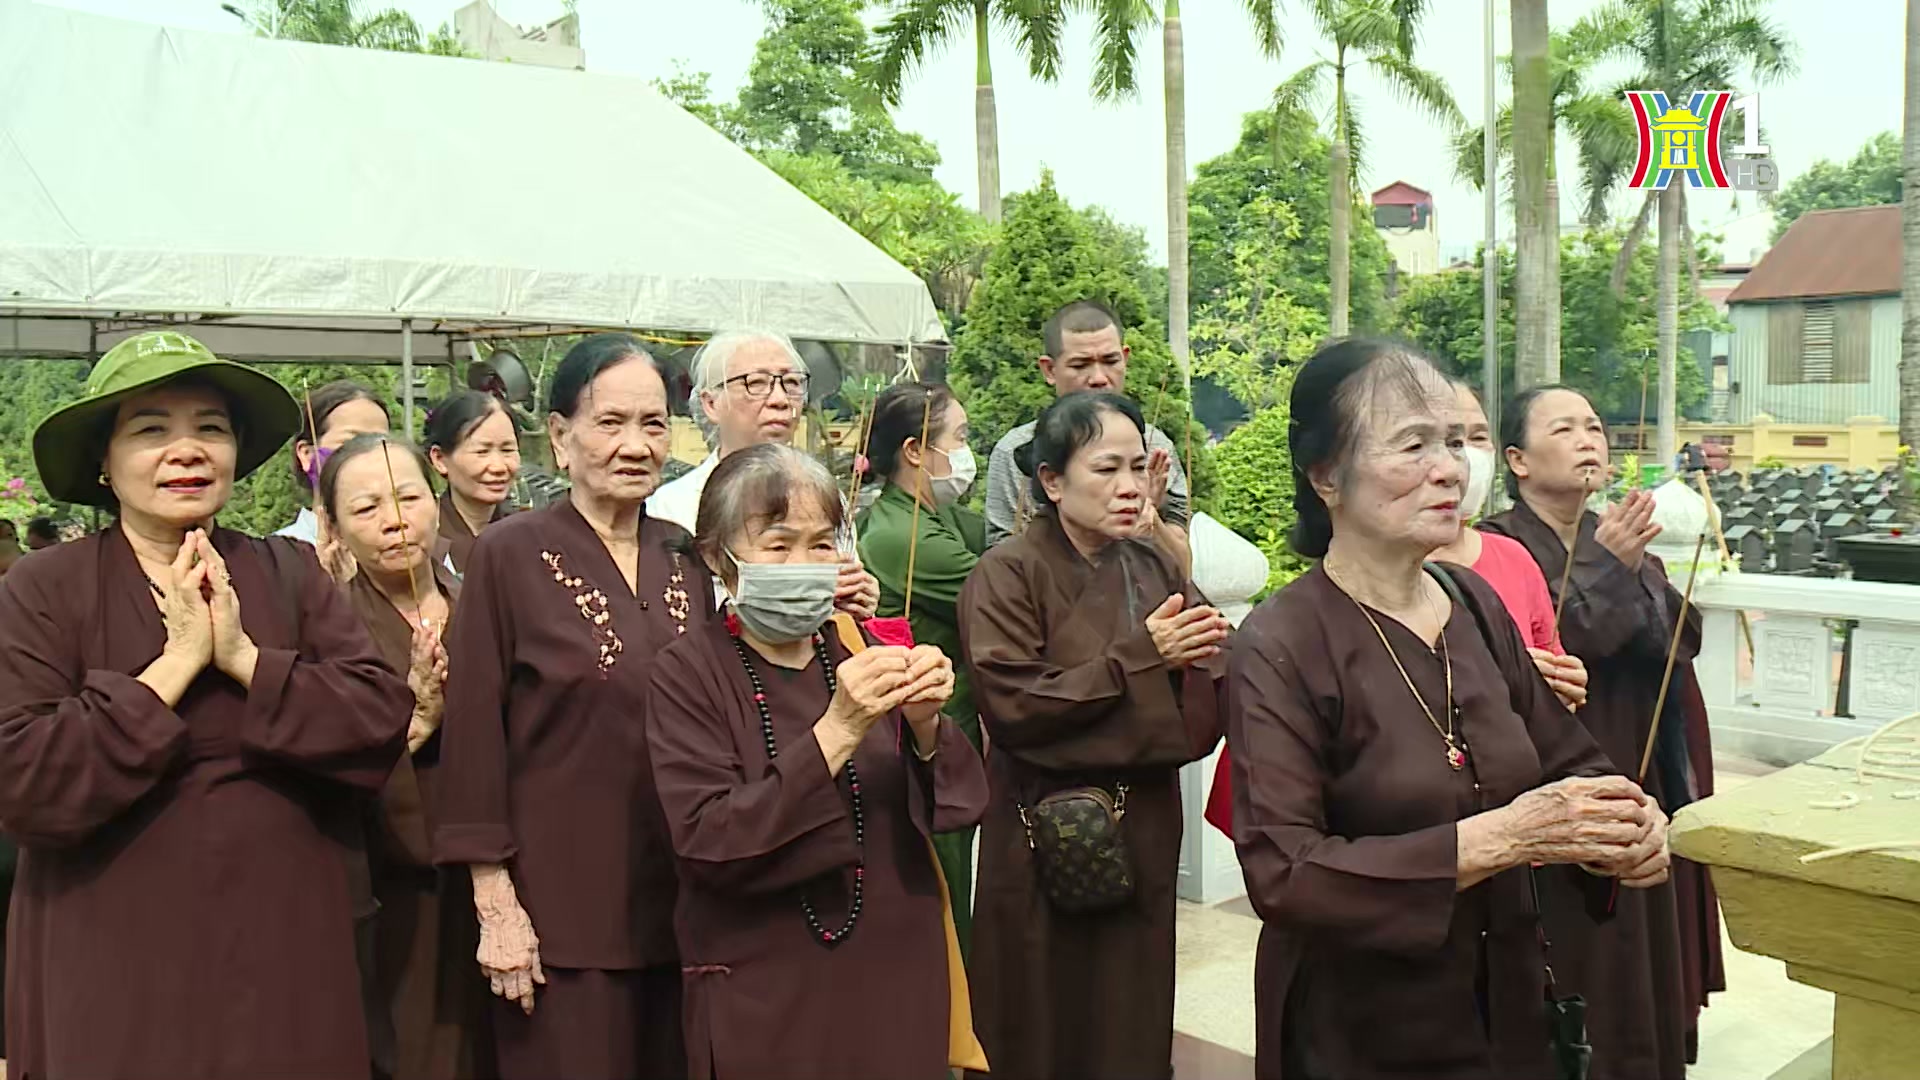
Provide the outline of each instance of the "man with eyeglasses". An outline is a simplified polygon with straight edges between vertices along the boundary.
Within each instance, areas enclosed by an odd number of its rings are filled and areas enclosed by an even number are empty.
[[[791,444],[808,395],[809,376],[803,360],[788,338],[773,331],[729,331],[712,337],[696,354],[692,363],[693,388],[689,408],[714,450],[698,467],[659,488],[646,502],[647,515],[695,530],[699,503],[707,482],[721,459],[736,450],[764,443]],[[877,607],[880,592],[876,581],[849,548],[836,596],[838,607],[859,618],[871,618]],[[716,596],[726,599],[716,580]]]

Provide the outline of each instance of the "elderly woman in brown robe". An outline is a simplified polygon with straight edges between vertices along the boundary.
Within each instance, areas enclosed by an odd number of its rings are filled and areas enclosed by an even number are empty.
[[[1587,498],[1607,472],[1608,454],[1605,426],[1585,397],[1565,388],[1540,387],[1523,394],[1505,411],[1503,441],[1517,503],[1484,526],[1519,541],[1538,563],[1562,611],[1560,629],[1566,650],[1582,658],[1592,675],[1590,698],[1579,718],[1617,767],[1637,770],[1648,737],[1682,598],[1646,546],[1657,534],[1651,493],[1639,489],[1598,515],[1586,509]],[[1705,868],[1676,859],[1672,881],[1657,889],[1617,898],[1612,919],[1598,928],[1580,922],[1564,880],[1544,880],[1550,931],[1558,933],[1558,975],[1588,998],[1594,1047],[1593,1080],[1682,1080],[1692,1053],[1697,1014],[1710,990],[1724,989],[1717,910]],[[1646,787],[1669,813],[1712,790],[1711,753],[1703,715],[1689,719],[1678,691],[1689,684],[1690,662],[1699,649],[1701,625],[1697,608],[1682,627],[1673,690]],[[1574,554],[1571,580],[1565,574],[1570,546]],[[1565,580],[1570,596],[1558,595]]]
[[[844,512],[835,482],[820,463],[790,447],[765,443],[725,457],[705,487],[698,512],[697,552],[731,594],[726,615],[665,649],[647,710],[656,787],[672,833],[681,879],[677,921],[685,974],[689,1076],[698,1080],[754,1080],[765,1077],[938,1080],[946,1075],[950,1034],[949,929],[943,929],[943,893],[929,837],[976,822],[987,798],[984,768],[962,730],[941,712],[954,687],[953,663],[935,646],[885,646],[864,638],[848,616],[834,614]]]
[[[475,540],[485,527],[503,518],[521,465],[518,430],[504,402],[490,393],[471,390],[449,396],[432,409],[425,424],[424,439],[432,466],[447,483],[439,505],[439,533],[449,544],[447,555],[455,574],[464,574]]]
[[[371,893],[379,904],[372,926],[369,1026],[376,1076],[402,1080],[450,1080],[491,1075],[491,1041],[482,1036],[488,983],[473,963],[478,941],[469,877],[462,868],[435,870],[429,847],[430,776],[438,757],[447,663],[440,639],[460,587],[436,534],[437,512],[425,459],[411,446],[382,433],[357,436],[333,452],[319,476],[320,501],[357,570],[345,588],[355,609],[390,668],[405,672],[415,699],[403,754],[367,827]]]
[[[959,623],[978,708],[988,735],[992,796],[981,834],[974,939],[969,960],[980,1036],[996,1080],[1165,1077],[1170,1069],[1174,983],[1174,907],[1181,825],[1177,768],[1208,754],[1219,739],[1219,697],[1227,621],[1197,597],[1158,518],[1151,490],[1166,481],[1164,461],[1151,468],[1138,406],[1114,394],[1082,393],[1060,398],[1040,415],[1029,451],[1035,501],[1046,506],[1024,533],[993,548],[977,565],[961,594]],[[1064,910],[1066,873],[1046,876],[1025,822],[1042,799],[1068,792],[1115,806],[1120,841],[1131,870],[1130,895],[1109,892],[1096,910]]]
[[[1448,1080],[1559,1080],[1547,1041],[1545,961],[1529,895],[1529,864],[1584,864],[1603,899],[1611,875],[1637,889],[1666,878],[1665,819],[1633,783],[1620,777],[1542,679],[1497,593],[1469,569],[1422,572],[1425,557],[1457,534],[1465,469],[1451,388],[1428,362],[1393,345],[1349,339],[1324,348],[1298,373],[1291,397],[1297,551],[1320,564],[1255,609],[1233,643],[1228,739],[1234,754],[1234,827],[1250,899],[1264,922],[1255,976],[1258,1076],[1285,1080],[1393,1076]]]
[[[665,370],[634,337],[601,333],[574,345],[554,374],[547,422],[556,460],[573,484],[567,500],[490,525],[476,543],[446,644],[450,670],[436,786],[435,861],[470,866],[480,927],[479,960],[495,995],[492,1024],[499,1069],[505,1080],[655,1078],[683,1074],[679,962],[672,923],[676,887],[672,851],[654,792],[644,735],[647,688],[661,650],[682,634],[700,629],[714,611],[704,569],[684,552],[685,530],[647,517],[642,503],[658,484],[669,441]]]
[[[118,510],[112,528],[21,561],[0,591],[0,823],[22,846],[12,914],[6,1013],[10,1070],[15,1077],[150,1078],[365,1077],[369,1063],[356,967],[349,879],[358,797],[381,789],[401,752],[411,697],[385,666],[349,606],[303,544],[247,537],[213,525],[235,482],[268,460],[299,425],[294,399],[263,374],[219,360],[195,340],[169,332],[142,334],[117,345],[93,368],[84,398],[50,415],[34,434],[36,466],[53,498]]]

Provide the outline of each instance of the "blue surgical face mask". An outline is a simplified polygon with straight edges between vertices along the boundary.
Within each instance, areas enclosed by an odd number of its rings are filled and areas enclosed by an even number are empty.
[[[819,630],[832,614],[840,569],[838,563],[755,563],[742,560],[728,551],[737,571],[732,608],[744,627],[756,637],[771,643],[785,643],[805,639]]]

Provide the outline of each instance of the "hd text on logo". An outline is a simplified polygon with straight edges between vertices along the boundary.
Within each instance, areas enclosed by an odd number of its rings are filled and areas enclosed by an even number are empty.
[[[1682,102],[1661,91],[1631,91],[1625,95],[1638,131],[1638,158],[1629,186],[1641,190],[1663,190],[1676,181],[1694,188],[1727,188],[1752,191],[1775,191],[1780,182],[1767,145],[1760,141],[1760,100],[1757,94],[1736,95],[1733,91],[1694,91]],[[1739,142],[1732,142],[1733,113],[1741,114]]]

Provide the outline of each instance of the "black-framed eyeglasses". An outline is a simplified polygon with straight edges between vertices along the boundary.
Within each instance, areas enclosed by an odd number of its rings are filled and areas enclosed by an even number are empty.
[[[791,372],[780,376],[767,373],[751,373],[723,380],[723,387],[738,384],[750,399],[764,399],[769,398],[775,385],[779,385],[789,398],[802,401],[806,396],[809,384],[809,374],[802,372]]]

